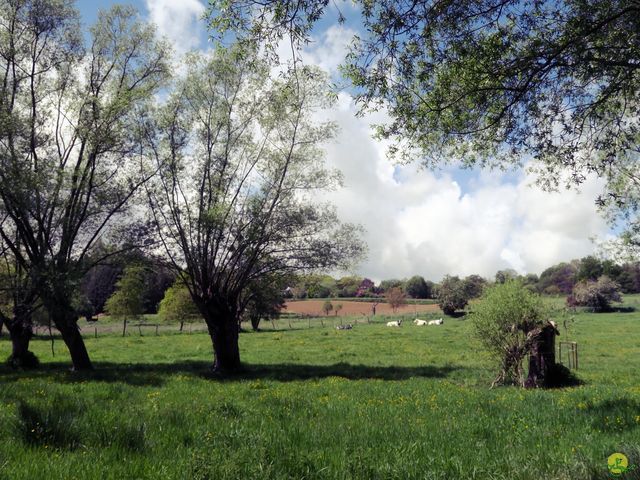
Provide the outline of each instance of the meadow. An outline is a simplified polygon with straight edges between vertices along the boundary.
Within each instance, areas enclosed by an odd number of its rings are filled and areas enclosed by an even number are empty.
[[[47,338],[33,340],[32,348],[44,363],[38,371],[15,371],[0,366],[0,479],[344,479],[608,479],[607,458],[612,452],[623,452],[637,468],[618,478],[640,479],[640,311],[628,311],[603,314],[578,313],[559,339],[577,340],[580,346],[579,387],[548,390],[524,390],[514,387],[489,388],[495,370],[471,336],[471,324],[464,318],[446,319],[442,327],[385,328],[382,317],[374,324],[357,324],[351,331],[336,331],[330,324],[304,320],[265,325],[265,331],[243,333],[240,338],[245,373],[222,381],[207,374],[212,361],[210,338],[203,332],[183,333],[161,330],[159,335],[105,333],[85,339],[97,369],[92,375],[67,372],[69,358],[58,340],[53,358]],[[0,357],[9,356],[9,341],[0,338]]]

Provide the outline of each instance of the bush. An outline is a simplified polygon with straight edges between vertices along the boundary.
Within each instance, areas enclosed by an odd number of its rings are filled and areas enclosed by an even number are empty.
[[[511,280],[486,289],[471,315],[475,335],[482,345],[500,366],[500,371],[493,385],[512,382],[524,385],[523,361],[529,353],[530,349],[527,334],[538,327],[542,327],[547,316],[547,312],[540,296],[531,292],[519,281]]]
[[[456,276],[446,276],[437,289],[437,297],[441,310],[447,315],[452,315],[458,310],[464,309],[468,302],[468,293],[465,287],[465,283]]]
[[[573,293],[568,300],[569,304],[588,307],[595,312],[607,311],[611,309],[611,302],[621,302],[620,287],[618,284],[606,276],[600,276],[597,281],[590,280],[579,282],[574,288]]]

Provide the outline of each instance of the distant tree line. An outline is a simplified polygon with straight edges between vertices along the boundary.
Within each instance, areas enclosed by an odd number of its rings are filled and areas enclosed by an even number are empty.
[[[419,275],[404,279],[386,279],[376,283],[367,277],[347,276],[336,279],[328,275],[314,274],[288,277],[252,290],[254,294],[247,303],[242,320],[250,320],[256,329],[261,319],[277,316],[286,299],[343,298],[385,298],[387,293],[399,290],[409,299],[430,299],[440,301],[446,314],[464,308],[469,300],[479,297],[487,285],[504,283],[509,280],[516,279],[532,292],[548,295],[571,295],[577,286],[596,282],[604,276],[617,285],[617,289],[622,293],[640,293],[640,262],[621,264],[591,256],[557,264],[543,271],[541,275],[532,274],[520,275],[514,270],[499,270],[492,281],[475,274],[463,278],[447,275],[438,284]],[[102,313],[110,313],[106,303],[116,292],[118,283],[123,281],[128,266],[135,270],[138,300],[140,314],[158,314],[163,299],[167,300],[168,316],[179,320],[173,310],[176,296],[188,298],[188,290],[176,280],[176,274],[161,260],[138,250],[134,250],[114,257],[108,262],[94,266],[82,277],[74,297],[77,311],[88,319]],[[103,255],[108,249],[102,245],[94,251],[94,255]]]

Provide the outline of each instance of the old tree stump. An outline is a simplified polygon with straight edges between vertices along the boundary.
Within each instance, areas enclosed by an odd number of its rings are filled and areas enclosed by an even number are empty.
[[[553,380],[553,376],[557,370],[555,352],[555,337],[560,334],[554,321],[549,321],[545,326],[536,328],[527,333],[527,342],[530,348],[529,352],[529,372],[525,383],[525,387],[530,388],[535,388],[549,385]]]

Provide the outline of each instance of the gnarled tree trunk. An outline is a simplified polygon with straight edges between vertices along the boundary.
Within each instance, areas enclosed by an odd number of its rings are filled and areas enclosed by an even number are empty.
[[[13,318],[5,318],[3,319],[8,329],[12,345],[12,352],[8,360],[9,364],[14,367],[29,368],[37,367],[40,364],[35,354],[29,351],[29,347],[30,341],[33,335],[30,312],[16,306]]]
[[[214,359],[213,372],[221,374],[230,374],[238,372],[241,368],[239,345],[239,333],[237,315],[233,309],[222,306],[214,306],[208,305],[201,309],[205,319],[212,342],[215,360]]]
[[[61,296],[43,298],[44,304],[48,312],[53,323],[59,331],[65,344],[69,351],[71,358],[74,371],[92,370],[93,366],[77,324],[78,317],[75,311],[71,305],[71,299]]]

